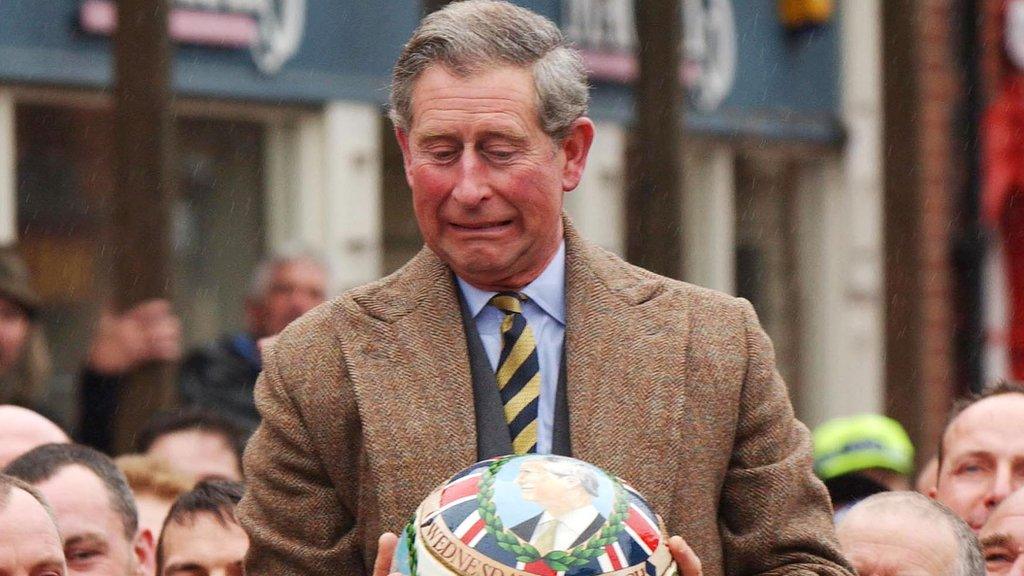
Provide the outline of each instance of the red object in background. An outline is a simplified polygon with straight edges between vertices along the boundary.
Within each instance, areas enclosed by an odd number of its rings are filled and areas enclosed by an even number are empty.
[[[1007,285],[1009,289],[1009,305],[1008,339],[1007,343],[1010,374],[1014,380],[1024,380],[1024,189],[1016,187],[1006,194],[1007,202],[1003,210],[1000,225],[1000,234],[1003,242]]]
[[[1005,83],[1002,91],[986,112],[983,128],[983,149],[984,179],[982,195],[982,215],[989,225],[998,229],[1003,243],[1009,304],[1008,333],[1008,354],[1010,375],[1015,379],[1024,379],[1024,78],[1016,75]]]

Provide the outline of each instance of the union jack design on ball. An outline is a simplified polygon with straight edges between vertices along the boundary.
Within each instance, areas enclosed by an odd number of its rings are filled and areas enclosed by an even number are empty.
[[[426,499],[403,532],[393,569],[410,576],[470,576],[500,574],[506,576],[593,576],[604,574],[619,576],[671,576],[676,571],[663,537],[663,530],[648,504],[631,486],[591,465],[567,457],[524,455],[502,457],[477,463],[456,475]]]

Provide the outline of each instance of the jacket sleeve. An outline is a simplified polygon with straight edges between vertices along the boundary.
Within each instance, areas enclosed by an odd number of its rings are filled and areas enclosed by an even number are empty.
[[[785,385],[776,369],[772,346],[749,302],[742,301],[745,319],[747,363],[740,403],[735,441],[729,467],[722,490],[719,514],[726,574],[825,574],[839,576],[852,576],[852,572],[840,551],[834,533],[831,510],[826,490],[812,472],[812,453],[809,431],[794,416]]]
[[[359,449],[357,439],[339,447],[333,434],[323,435],[325,428],[346,429],[345,415],[336,413],[341,407],[319,395],[316,389],[334,388],[336,383],[315,379],[305,368],[309,363],[297,347],[282,346],[280,342],[266,356],[264,370],[256,384],[256,403],[263,420],[248,444],[243,458],[248,487],[239,508],[239,520],[251,538],[246,563],[246,574],[260,576],[364,575],[364,563],[352,509],[340,494],[328,471],[318,448],[323,441],[332,442],[331,453],[342,461],[358,460]],[[358,486],[358,477],[354,474],[345,485]],[[332,412],[335,417],[330,421],[323,421]]]

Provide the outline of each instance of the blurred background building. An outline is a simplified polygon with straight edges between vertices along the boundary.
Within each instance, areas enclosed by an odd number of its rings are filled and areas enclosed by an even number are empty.
[[[986,255],[990,239],[980,229],[978,122],[998,69],[1002,0],[683,0],[679,21],[683,38],[681,78],[685,85],[682,206],[683,279],[751,299],[775,344],[780,372],[789,384],[799,416],[812,426],[836,416],[868,412],[889,413],[904,423],[926,459],[952,398],[1007,370],[998,329],[1007,325],[998,279],[998,260]],[[170,3],[178,185],[172,215],[176,305],[191,345],[240,326],[247,278],[254,263],[269,249],[297,240],[324,251],[344,288],[374,279],[397,268],[421,246],[401,162],[384,109],[390,67],[423,10],[414,0],[176,0]],[[0,239],[22,245],[45,302],[45,321],[63,370],[75,370],[83,336],[112,287],[107,236],[114,171],[111,32],[116,24],[113,0],[6,0],[0,4]],[[585,235],[621,255],[627,250],[631,155],[644,154],[646,144],[631,137],[636,40],[632,0],[517,0],[556,21],[584,53],[591,75],[598,134],[582,186],[567,197],[568,210]],[[981,326],[994,327],[986,345]]]

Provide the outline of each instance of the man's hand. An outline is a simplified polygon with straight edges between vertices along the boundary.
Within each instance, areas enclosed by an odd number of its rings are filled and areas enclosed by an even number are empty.
[[[677,566],[679,576],[702,576],[702,568],[701,561],[687,543],[679,536],[673,536],[668,540],[669,549]]]
[[[119,315],[106,309],[102,314],[90,348],[87,364],[88,369],[103,375],[122,375],[148,362],[161,361],[177,361],[181,355],[181,326],[179,320],[172,310],[170,302],[162,299],[154,299],[142,303]]]
[[[391,564],[398,542],[398,537],[393,533],[388,532],[381,535],[378,542],[378,550],[376,559],[374,565],[373,576],[402,576],[398,572],[391,572]]]

